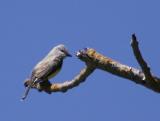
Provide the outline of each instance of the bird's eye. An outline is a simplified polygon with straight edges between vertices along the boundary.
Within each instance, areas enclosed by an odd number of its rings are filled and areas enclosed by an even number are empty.
[[[64,52],[65,54],[65,52],[62,48],[61,52]]]
[[[62,53],[67,54],[67,52],[66,51],[62,49],[61,52],[64,52]]]

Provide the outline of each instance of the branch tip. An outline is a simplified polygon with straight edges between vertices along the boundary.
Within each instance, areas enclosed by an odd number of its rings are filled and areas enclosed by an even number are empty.
[[[131,45],[132,46],[136,46],[134,47],[138,46],[138,43],[139,45],[136,35],[135,34],[136,33],[132,34]]]

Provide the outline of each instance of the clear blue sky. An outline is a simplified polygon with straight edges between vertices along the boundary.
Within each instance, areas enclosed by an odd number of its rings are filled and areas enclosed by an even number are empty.
[[[1,69],[0,100],[0,121],[50,121],[48,120],[56,121],[110,121],[159,121],[160,95],[154,92],[127,80],[109,74],[100,70],[96,70],[87,80],[86,82],[64,94],[62,93],[54,93],[51,95],[44,93],[40,93],[35,90],[31,90],[30,94],[25,102],[20,102],[20,98],[24,91],[23,80],[27,78],[35,64],[45,56],[52,47],[61,43],[65,44],[73,55],[76,51],[85,47],[90,47],[94,48],[98,51],[125,64],[139,68],[139,67],[133,55],[130,45],[131,34],[135,32],[140,40],[140,46],[145,58],[151,67],[153,73],[160,76],[160,62],[159,53],[160,38],[159,34],[160,30],[160,17],[159,13],[160,9],[160,2],[157,0],[120,0],[122,1],[114,0],[26,0],[0,0],[0,53],[1,57],[0,64]],[[66,59],[62,71],[52,81],[60,82],[71,79],[86,65],[75,57]]]

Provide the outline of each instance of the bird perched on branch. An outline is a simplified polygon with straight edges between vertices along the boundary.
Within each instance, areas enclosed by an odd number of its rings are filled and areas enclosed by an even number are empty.
[[[50,79],[55,76],[56,76],[56,75],[61,69],[63,63],[63,59],[68,56],[70,57],[71,55],[65,47],[65,46],[61,44],[57,46],[56,46],[49,52],[47,56],[38,63],[33,69],[31,76],[29,80],[30,84],[29,82],[26,86],[26,90],[22,98],[20,99],[22,100],[26,99],[27,96],[31,87],[36,84],[39,83],[43,83],[47,82],[48,84],[49,79]]]

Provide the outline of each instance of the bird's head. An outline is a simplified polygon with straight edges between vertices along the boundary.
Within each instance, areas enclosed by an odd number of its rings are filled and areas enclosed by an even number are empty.
[[[63,44],[61,44],[55,47],[55,48],[58,54],[62,56],[63,58],[67,57],[71,57],[72,56],[68,51]]]

